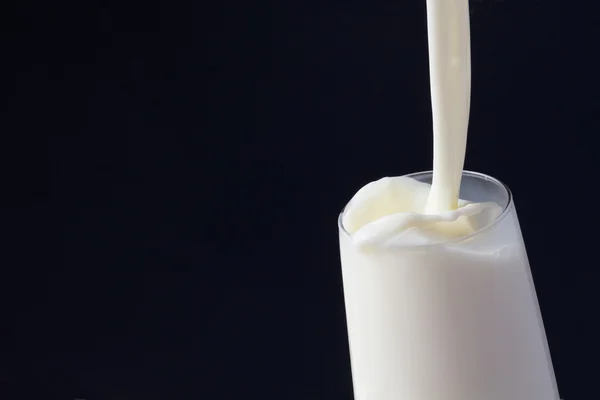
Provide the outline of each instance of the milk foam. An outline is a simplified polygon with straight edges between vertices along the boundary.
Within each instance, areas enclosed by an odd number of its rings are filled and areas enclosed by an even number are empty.
[[[502,208],[493,202],[483,203],[474,203],[459,199],[458,209],[437,213],[426,212],[427,200],[431,190],[431,185],[406,177],[386,177],[366,185],[358,191],[347,206],[342,219],[343,228],[351,235],[353,243],[360,248],[410,246],[439,243],[461,238],[479,230],[493,222],[502,213]]]

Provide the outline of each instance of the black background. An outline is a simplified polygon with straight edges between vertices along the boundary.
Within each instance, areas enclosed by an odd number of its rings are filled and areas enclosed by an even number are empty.
[[[336,215],[357,189],[374,178],[430,169],[432,141],[428,78],[425,1],[340,1],[306,2],[283,0],[273,3],[170,3],[17,2],[2,13],[1,143],[2,177],[2,225],[6,231],[0,275],[1,324],[0,399],[352,399],[352,392],[337,244]],[[513,190],[529,254],[562,397],[568,400],[595,398],[598,367],[597,282],[598,173],[596,139],[600,121],[597,74],[597,6],[552,0],[472,1],[472,105],[466,168],[490,174],[506,182]]]

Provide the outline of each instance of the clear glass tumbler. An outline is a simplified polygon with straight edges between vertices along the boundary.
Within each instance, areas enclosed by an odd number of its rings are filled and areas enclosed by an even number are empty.
[[[343,211],[338,220],[343,281],[355,400],[560,400],[541,315],[516,211],[510,190],[501,182],[484,174],[464,171],[459,197],[470,202],[496,202],[503,210],[494,222],[480,230],[460,239],[437,244],[395,248],[365,252],[356,247],[342,225]],[[432,172],[407,175],[419,181],[431,183]]]

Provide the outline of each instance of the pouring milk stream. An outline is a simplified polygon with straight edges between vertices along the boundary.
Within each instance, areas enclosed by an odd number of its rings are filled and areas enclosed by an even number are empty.
[[[433,176],[432,185],[426,208],[426,213],[439,213],[456,209],[458,205],[459,190],[465,155],[470,104],[470,85],[471,81],[469,7],[468,0],[427,0],[429,58],[434,141]]]

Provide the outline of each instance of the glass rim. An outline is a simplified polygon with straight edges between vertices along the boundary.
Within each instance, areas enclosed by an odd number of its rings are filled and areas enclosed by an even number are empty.
[[[504,189],[508,198],[507,203],[498,217],[489,224],[467,235],[458,238],[440,242],[425,244],[402,246],[396,247],[396,249],[404,249],[408,248],[413,249],[436,247],[459,243],[472,238],[492,228],[505,218],[513,207],[513,196],[509,187],[500,180],[486,174],[467,170],[462,170],[461,180],[466,176],[472,177],[481,180],[492,183]],[[343,208],[338,217],[338,229],[346,236],[350,238],[353,236],[349,233],[348,233],[343,225],[342,220],[345,212],[351,200]],[[424,175],[433,175],[433,170],[429,170],[401,175],[401,177],[407,177],[411,178]]]

